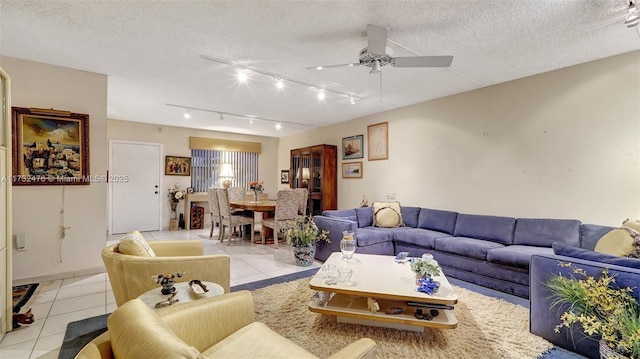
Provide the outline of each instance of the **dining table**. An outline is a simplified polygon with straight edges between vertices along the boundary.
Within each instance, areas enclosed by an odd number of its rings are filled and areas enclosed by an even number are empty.
[[[262,218],[268,218],[273,217],[276,209],[276,200],[268,200],[256,201],[245,200],[241,201],[229,201],[231,208],[241,209],[252,212],[257,213],[262,213]],[[264,231],[265,243],[273,242],[273,231],[271,228],[263,226],[261,231]],[[261,238],[254,238],[255,243],[262,243]]]

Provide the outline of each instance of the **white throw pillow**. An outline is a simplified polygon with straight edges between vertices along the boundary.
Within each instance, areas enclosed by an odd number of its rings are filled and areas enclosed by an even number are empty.
[[[395,202],[372,202],[373,216],[373,225],[378,227],[391,228],[403,226],[405,225],[402,219],[401,211],[401,207],[399,202],[395,201]]]
[[[153,250],[140,232],[136,230],[129,233],[123,237],[120,241],[118,245],[118,252],[123,254],[139,256],[148,257],[155,257],[156,255]]]

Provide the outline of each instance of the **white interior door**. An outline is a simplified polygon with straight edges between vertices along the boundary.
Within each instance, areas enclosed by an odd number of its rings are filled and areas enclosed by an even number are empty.
[[[110,194],[110,234],[125,233],[133,230],[148,231],[161,230],[161,216],[162,200],[161,181],[162,145],[153,143],[147,143],[120,141],[111,141],[109,182]]]

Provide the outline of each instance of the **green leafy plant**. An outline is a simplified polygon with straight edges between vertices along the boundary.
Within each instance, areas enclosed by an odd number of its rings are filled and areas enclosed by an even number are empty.
[[[633,358],[640,358],[640,308],[637,299],[633,297],[633,289],[628,287],[622,288],[615,287],[615,276],[611,276],[606,268],[599,277],[588,276],[582,268],[573,267],[571,263],[560,262],[559,266],[571,268],[573,275],[567,277],[560,275],[551,277],[545,284],[551,291],[553,296],[552,307],[568,305],[568,309],[560,315],[560,322],[554,330],[559,334],[562,328],[572,329],[574,324],[580,323],[586,335],[601,335],[603,341],[615,352]]]
[[[430,259],[416,258],[411,262],[410,266],[412,271],[422,277],[429,276],[436,276],[440,274],[441,270],[439,265],[436,260]]]
[[[327,236],[329,231],[319,229],[311,217],[303,217],[297,220],[288,222],[284,233],[287,243],[293,246],[300,246],[313,245],[322,240],[331,243]]]

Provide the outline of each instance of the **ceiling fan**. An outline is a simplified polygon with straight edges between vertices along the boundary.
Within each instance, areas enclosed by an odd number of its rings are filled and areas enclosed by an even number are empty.
[[[453,60],[453,56],[423,56],[393,57],[391,50],[386,46],[388,34],[388,28],[369,24],[367,26],[367,36],[368,46],[360,51],[358,63],[353,63],[332,65],[308,67],[305,69],[314,70],[321,70],[331,68],[345,67],[366,66],[372,69],[369,73],[380,73],[383,66],[389,65],[402,68],[407,67],[449,67]]]

